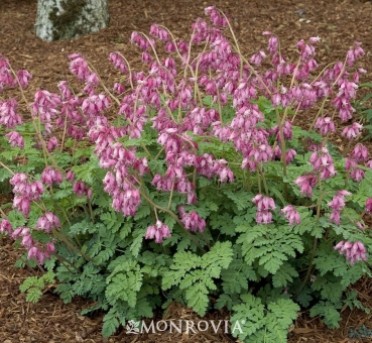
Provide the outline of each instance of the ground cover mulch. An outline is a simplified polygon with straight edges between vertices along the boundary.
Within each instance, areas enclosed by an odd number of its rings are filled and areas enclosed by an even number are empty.
[[[119,50],[135,65],[139,63],[139,54],[128,42],[132,30],[147,32],[151,23],[156,22],[166,25],[178,36],[185,36],[193,19],[203,15],[203,7],[213,4],[223,10],[230,18],[243,52],[249,55],[266,43],[261,34],[266,29],[280,36],[281,45],[289,54],[294,53],[294,45],[298,39],[319,36],[323,39],[318,49],[319,61],[324,64],[337,60],[342,60],[347,49],[356,40],[362,42],[367,53],[364,59],[365,66],[368,71],[366,80],[372,80],[372,2],[357,0],[235,0],[217,0],[213,2],[185,0],[109,0],[111,18],[109,28],[98,33],[69,41],[45,43],[34,36],[34,23],[36,11],[36,0],[0,0],[0,54],[7,56],[16,68],[27,68],[34,76],[30,93],[37,88],[55,89],[57,81],[70,78],[67,66],[67,55],[73,52],[80,52],[94,65],[105,81],[113,75],[113,70],[107,61],[109,51]],[[101,316],[91,318],[80,316],[79,311],[90,304],[78,298],[72,304],[64,305],[52,292],[52,287],[46,291],[42,300],[36,305],[27,303],[18,288],[23,279],[40,271],[15,269],[14,263],[20,254],[10,241],[0,238],[0,343],[36,342],[43,343],[104,342],[100,335]],[[337,330],[329,330],[316,319],[311,319],[302,313],[290,333],[290,342],[342,342],[372,342],[372,338],[348,339],[349,330],[363,325],[372,330],[372,317],[361,312],[344,310],[341,327]],[[230,336],[222,334],[216,335],[209,333],[189,336],[172,334],[132,336],[121,332],[107,341],[112,343],[121,342],[235,342]],[[366,306],[372,307],[372,285],[368,279],[355,286],[360,298]],[[168,312],[169,318],[196,319],[195,315],[189,310],[175,305]],[[312,121],[311,113],[302,113],[299,119],[304,127]],[[215,314],[209,318],[223,318],[223,314]],[[0,202],[10,201],[5,197]]]

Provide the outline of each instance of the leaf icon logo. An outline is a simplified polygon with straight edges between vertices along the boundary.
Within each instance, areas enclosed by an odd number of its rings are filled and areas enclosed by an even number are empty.
[[[129,334],[139,334],[140,330],[139,328],[140,322],[138,321],[131,320],[127,322],[126,329],[126,333]]]

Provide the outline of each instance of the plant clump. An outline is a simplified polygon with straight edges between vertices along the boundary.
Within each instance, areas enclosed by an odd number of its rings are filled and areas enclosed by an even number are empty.
[[[66,303],[79,295],[93,300],[96,304],[85,312],[105,310],[103,333],[107,337],[130,320],[153,317],[155,310],[176,302],[186,305],[202,316],[214,309],[228,309],[231,322],[244,321],[243,330],[236,335],[244,342],[268,342],[285,341],[289,329],[301,308],[309,310],[311,316],[320,316],[329,327],[338,327],[342,306],[364,308],[351,286],[364,276],[370,276],[371,235],[365,220],[372,213],[372,159],[366,146],[357,142],[363,131],[353,106],[360,78],[366,71],[357,64],[365,52],[359,42],[348,50],[344,61],[337,61],[320,70],[315,57],[319,36],[297,42],[298,58],[294,63],[282,51],[277,37],[270,32],[264,32],[268,45],[247,58],[243,56],[227,17],[213,6],[204,10],[210,21],[199,18],[193,24],[189,41],[178,39],[164,26],[153,24],[148,35],[134,31],[130,40],[141,52],[143,69],[135,71],[121,52],[112,52],[108,58],[119,73],[112,87],[106,84],[81,54],[69,55],[69,68],[78,83],[60,82],[56,93],[38,89],[31,104],[23,91],[30,81],[30,73],[23,70],[16,72],[6,58],[0,58],[0,88],[5,96],[0,101],[0,182],[10,182],[14,195],[12,210],[1,213],[0,232],[12,238],[27,251],[20,264],[42,265],[47,272],[45,279],[33,279],[23,286],[30,300],[37,301],[47,280],[58,279],[56,291]],[[350,151],[344,158],[329,138],[340,130],[334,125],[337,116],[344,124],[340,134],[350,141]],[[296,126],[294,120],[300,111],[315,113],[310,130]],[[19,98],[6,99],[6,88],[19,88]],[[31,112],[31,120],[25,121],[22,116]],[[21,100],[29,110],[22,114]]]

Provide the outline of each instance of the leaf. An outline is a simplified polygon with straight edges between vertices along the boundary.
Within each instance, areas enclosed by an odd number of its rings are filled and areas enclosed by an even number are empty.
[[[300,236],[292,232],[290,228],[286,226],[275,227],[272,225],[257,225],[252,228],[241,225],[236,228],[236,231],[243,232],[240,236],[237,241],[241,246],[242,254],[246,263],[251,266],[257,259],[260,266],[261,265],[270,273],[275,274],[284,262],[290,257],[296,257],[296,251],[302,252],[304,248],[302,240]]]
[[[106,281],[107,285],[105,293],[107,300],[111,305],[115,305],[119,301],[123,301],[127,302],[130,307],[136,307],[137,295],[142,285],[143,275],[141,270],[137,262],[132,260],[128,260],[114,268],[111,274],[107,277]]]
[[[275,274],[274,274],[272,278],[273,286],[277,288],[284,287],[286,287],[289,283],[293,282],[293,279],[298,277],[298,273],[294,267],[289,263],[284,263]]]
[[[217,289],[213,279],[220,277],[222,269],[227,268],[231,262],[233,254],[232,247],[230,242],[217,242],[209,251],[201,257],[189,252],[179,252],[175,254],[173,262],[169,270],[165,270],[162,281],[162,287],[165,291],[173,286],[179,285],[180,289],[183,290],[187,305],[200,315],[204,316],[208,306],[209,300],[208,296],[210,291]]]
[[[102,334],[104,337],[109,337],[113,335],[119,327],[120,326],[120,322],[117,316],[115,309],[111,308],[109,311],[104,317],[103,319]]]
[[[227,189],[223,191],[226,196],[231,200],[233,201],[239,211],[252,207],[252,202],[253,194],[244,190],[233,190]]]
[[[330,328],[338,328],[341,317],[339,312],[337,308],[332,303],[328,302],[320,302],[312,307],[310,310],[310,316],[312,317],[321,316],[323,319],[326,325]]]
[[[239,339],[244,340],[255,333],[259,330],[264,327],[265,323],[265,308],[260,299],[255,297],[249,293],[248,293],[241,296],[241,303],[233,306],[232,310],[233,314],[230,320],[232,327],[235,327],[237,322],[242,326],[242,333],[232,330],[232,335],[235,337],[239,337]]]
[[[170,270],[165,272],[162,279],[162,288],[165,290],[170,289],[171,287],[180,283],[180,279],[186,275],[186,273],[195,268],[197,268],[200,264],[200,257],[190,252],[179,252],[174,255],[173,263],[170,267]]]
[[[144,237],[146,230],[147,229],[137,228],[138,229],[133,232],[133,240],[129,250],[131,250],[130,251],[134,257],[137,257],[139,254],[142,247]]]
[[[291,299],[281,298],[277,300],[268,304],[267,308],[269,311],[267,322],[269,324],[271,324],[273,329],[276,326],[278,326],[280,330],[287,331],[291,324],[296,320],[298,311],[300,311],[300,307]],[[269,330],[271,326],[269,325]]]
[[[254,296],[249,293],[241,296],[242,303],[233,306],[233,316],[231,317],[232,327],[232,335],[248,342],[281,342],[285,343],[287,339],[288,330],[290,326],[297,317],[297,313],[301,308],[290,299],[282,298],[269,302],[265,307],[260,298]],[[234,332],[233,329],[238,327],[242,328],[238,332]]]

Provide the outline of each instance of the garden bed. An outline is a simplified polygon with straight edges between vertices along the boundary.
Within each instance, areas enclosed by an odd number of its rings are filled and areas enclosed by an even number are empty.
[[[110,28],[98,34],[80,38],[71,42],[43,43],[33,36],[33,25],[35,6],[31,1],[3,1],[0,6],[1,37],[0,53],[8,56],[17,68],[26,67],[35,77],[28,92],[35,90],[31,87],[54,88],[58,79],[71,78],[67,73],[67,54],[74,52],[80,52],[94,65],[103,77],[108,76],[113,72],[106,60],[108,53],[115,50],[122,51],[129,60],[139,61],[134,49],[129,43],[130,33],[134,30],[147,32],[150,25],[154,20],[166,24],[177,36],[182,36],[193,19],[201,14],[203,9],[207,4],[185,1],[175,3],[171,1],[144,1],[138,4],[134,1],[110,1],[110,10],[112,16]],[[217,1],[216,5],[229,15],[244,52],[251,53],[260,45],[264,44],[261,33],[265,30],[271,30],[280,37],[282,46],[291,47],[299,38],[320,35],[323,40],[319,52],[321,61],[323,56],[330,60],[342,59],[347,48],[356,40],[362,41],[367,53],[363,61],[368,71],[366,79],[371,79],[372,64],[371,59],[372,42],[370,38],[372,33],[368,24],[372,19],[372,6],[370,2],[354,1],[304,2],[286,1],[259,1],[255,2],[237,1]],[[0,250],[0,281],[3,291],[0,297],[0,339],[7,343],[14,342],[102,342],[100,334],[101,317],[90,319],[79,315],[80,309],[87,306],[86,302],[79,300],[71,305],[63,305],[59,299],[48,292],[37,305],[28,304],[18,290],[18,286],[26,276],[34,274],[33,270],[19,271],[12,267],[18,253],[11,246],[9,241],[2,240]],[[290,335],[290,342],[348,342],[348,329],[362,326],[372,327],[371,318],[362,313],[344,311],[342,328],[336,331],[328,330],[316,320],[302,317],[298,320]],[[134,337],[122,333],[109,339],[109,342],[167,342],[176,340],[182,342],[233,342],[232,337],[206,335],[193,337],[165,335],[154,335]],[[365,301],[366,305],[371,305],[371,286],[369,281],[359,283],[357,288],[361,299]],[[189,310],[175,307],[171,316],[190,319],[195,317]],[[305,127],[313,120],[310,116],[302,115],[300,119]]]

